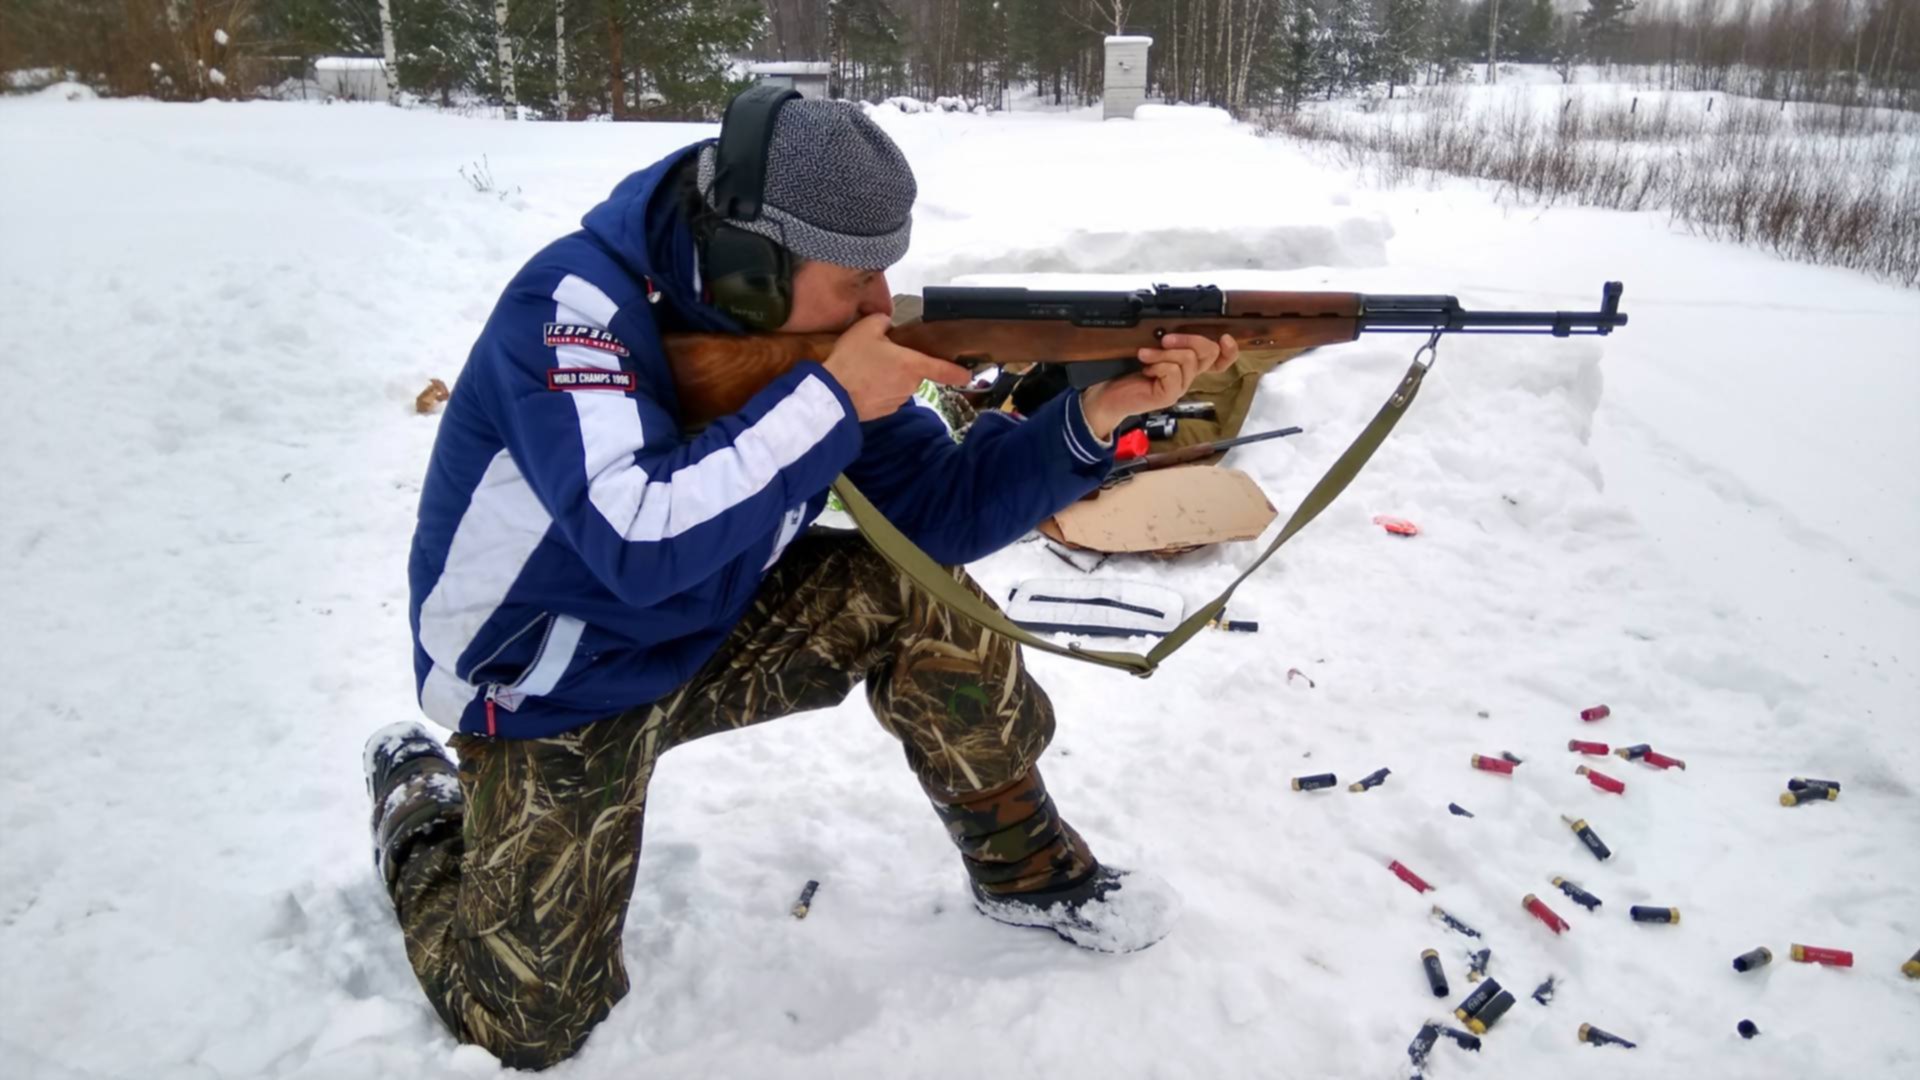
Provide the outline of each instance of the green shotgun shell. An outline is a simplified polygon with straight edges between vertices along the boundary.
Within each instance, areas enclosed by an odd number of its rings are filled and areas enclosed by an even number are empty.
[[[1773,957],[1771,951],[1764,947],[1758,947],[1737,957],[1731,962],[1735,971],[1744,972],[1762,967],[1770,963]]]
[[[1322,789],[1334,786],[1338,782],[1334,773],[1326,773],[1307,776],[1297,777],[1292,780],[1292,786],[1294,791],[1309,791]]]
[[[1466,1022],[1503,990],[1497,980],[1489,978],[1477,986],[1454,1010],[1454,1018]]]
[[[1647,923],[1663,923],[1678,924],[1680,920],[1679,908],[1632,905],[1629,910],[1630,917],[1636,922]]]
[[[1467,1021],[1467,1027],[1474,1033],[1483,1035],[1494,1026],[1503,1015],[1514,1005],[1516,1000],[1510,992],[1503,990]]]

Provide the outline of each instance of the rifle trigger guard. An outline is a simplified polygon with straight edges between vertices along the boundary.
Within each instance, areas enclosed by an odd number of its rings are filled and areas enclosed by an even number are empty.
[[[1423,371],[1429,370],[1437,360],[1437,346],[1442,336],[1442,330],[1435,330],[1427,342],[1418,349],[1413,358],[1413,363],[1421,367]],[[1425,363],[1421,362],[1424,355]]]

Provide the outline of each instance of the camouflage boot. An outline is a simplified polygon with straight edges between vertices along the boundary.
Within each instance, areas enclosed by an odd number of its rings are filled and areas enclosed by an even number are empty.
[[[394,890],[400,863],[413,844],[460,832],[464,805],[455,766],[434,735],[416,720],[390,724],[371,734],[364,748],[363,761],[372,807],[371,828],[375,866],[391,896]]]
[[[1146,948],[1168,934],[1180,907],[1178,894],[1158,875],[1101,865],[1075,830],[1060,818],[1036,768],[1008,786],[947,800],[930,792],[935,808],[961,852],[977,910],[997,921],[1016,926],[1047,929],[1074,945],[1096,951],[1120,953]]]

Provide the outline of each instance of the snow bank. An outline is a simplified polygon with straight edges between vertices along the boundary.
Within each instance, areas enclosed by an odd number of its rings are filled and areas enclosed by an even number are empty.
[[[1168,941],[1126,959],[1085,955],[973,915],[942,829],[862,702],[677,749],[657,772],[626,943],[634,990],[559,1076],[1404,1076],[1406,1041],[1436,1011],[1417,954],[1435,946],[1463,995],[1462,943],[1427,918],[1435,901],[1488,935],[1495,977],[1523,994],[1552,972],[1563,988],[1546,1008],[1523,998],[1475,1056],[1442,1047],[1430,1076],[1904,1076],[1920,1004],[1896,967],[1920,942],[1915,551],[1917,295],[1672,233],[1662,216],[1504,209],[1466,187],[1374,192],[1234,127],[880,112],[922,180],[913,252],[893,281],[914,288],[963,270],[1012,284],[1112,286],[1204,279],[1226,286],[1456,294],[1474,306],[1586,307],[1604,277],[1625,279],[1632,326],[1609,340],[1450,339],[1419,403],[1364,477],[1234,600],[1258,635],[1207,635],[1146,683],[1034,656],[1060,721],[1045,771],[1061,806],[1106,860],[1154,867],[1186,894],[1186,917]],[[27,1077],[462,1077],[496,1072],[492,1059],[448,1040],[419,994],[367,854],[360,744],[374,727],[412,714],[403,562],[435,423],[410,411],[428,377],[451,378],[508,276],[626,174],[712,126],[507,124],[363,106],[106,103],[79,111],[0,101],[1,366],[18,392],[0,436],[10,511],[0,519],[11,767],[0,782],[0,959],[18,992],[0,996],[0,1072]],[[1285,510],[1343,449],[1404,371],[1412,340],[1372,339],[1299,357],[1267,380],[1248,426],[1303,425],[1305,435],[1234,454]],[[1594,792],[1572,773],[1569,737],[1650,742],[1690,763],[1672,774],[1616,763],[1626,796]],[[1170,561],[1116,560],[1099,571],[1208,597],[1253,556],[1239,545]],[[1020,544],[973,567],[991,593],[1065,569],[1036,544]],[[1368,794],[1287,792],[1288,776],[1334,770],[1345,781],[1384,765],[1394,774]],[[1845,781],[1840,803],[1786,811],[1775,795],[1797,773]],[[1852,972],[1788,963],[1791,941],[1853,948]],[[1575,927],[1556,939],[1519,909],[1524,892],[1545,896]],[[1585,815],[1618,854],[1596,864],[1559,821]],[[1640,1042],[1636,1051],[1590,1050],[1572,1041],[1583,1020]],[[1682,926],[1639,927],[1620,915],[1633,902],[1680,906]],[[483,156],[514,202],[471,191],[456,170]],[[1507,749],[1527,760],[1512,778],[1473,772],[1467,757]],[[1550,891],[1563,873],[1606,900],[1592,917]],[[62,378],[77,340],[111,377]],[[1780,959],[1745,978],[1728,961],[1761,943]],[[1422,536],[1396,540],[1370,522],[1380,512],[1414,519]],[[1439,890],[1418,896],[1384,868],[1401,859]],[[785,912],[807,878],[824,882],[805,922]],[[1614,716],[1589,726],[1574,711],[1604,700]]]

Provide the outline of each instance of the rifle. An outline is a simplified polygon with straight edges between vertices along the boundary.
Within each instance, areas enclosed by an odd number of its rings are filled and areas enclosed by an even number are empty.
[[[1140,472],[1173,466],[1203,459],[1233,447],[1302,433],[1303,428],[1291,426],[1258,433],[1197,443],[1116,463],[1112,468],[1103,486],[1111,486]]]
[[[1622,284],[1608,282],[1598,312],[1469,311],[1453,296],[1223,290],[1213,286],[1177,287],[1162,285],[1135,291],[1066,291],[1014,288],[930,287],[925,290],[921,317],[894,326],[887,336],[897,344],[974,368],[1034,362],[1064,362],[1076,388],[1138,370],[1137,349],[1154,346],[1169,332],[1215,338],[1231,333],[1246,351],[1300,349],[1351,341],[1364,333],[1416,333],[1437,336],[1450,333],[1533,333],[1557,336],[1604,335],[1628,322],[1618,310]],[[695,427],[738,411],[761,388],[802,360],[825,361],[839,338],[837,334],[757,334],[669,333],[662,338],[677,389],[682,422]]]

